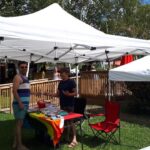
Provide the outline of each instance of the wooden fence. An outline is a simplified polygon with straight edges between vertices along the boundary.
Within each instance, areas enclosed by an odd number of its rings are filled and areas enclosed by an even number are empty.
[[[102,71],[98,72],[99,71],[95,71],[91,72],[82,72],[80,77],[79,80],[79,95],[88,99],[89,104],[99,104],[103,103],[103,102],[106,97],[108,93],[108,86],[107,73],[106,71]],[[54,93],[58,90],[57,89],[59,82],[59,80],[52,80],[44,79],[40,79],[38,80],[34,80],[30,82],[31,84],[31,92],[35,93],[38,92],[43,92]],[[12,111],[12,102],[13,98],[12,89],[12,83],[8,84],[4,84],[0,85],[0,111],[7,111],[11,113]],[[113,97],[120,96],[122,97],[126,88],[125,84],[122,82],[112,82],[111,85],[111,92],[113,96]],[[56,105],[60,105],[59,104],[58,98],[54,98],[47,96],[42,95],[40,96],[31,95],[30,103],[30,107],[34,107],[37,103],[37,101],[42,99],[45,100],[46,100]],[[72,78],[75,80],[76,80],[76,78]]]
[[[87,98],[89,104],[94,104],[103,105],[104,101],[108,98],[109,89],[108,91],[108,72],[106,71],[92,71],[90,72],[83,72],[81,73],[80,82],[79,87],[80,85],[80,95]],[[127,91],[126,86],[124,82],[111,82],[111,88],[110,95],[111,93],[111,98],[120,99],[118,98],[123,99],[123,98]]]
[[[12,104],[11,106],[13,98],[12,91],[12,83],[8,84],[4,84],[0,85],[0,111],[7,111],[12,112]]]
[[[54,80],[42,79],[38,79],[40,80],[36,80],[30,81],[31,93],[39,93],[37,92],[43,93],[47,92],[48,93],[55,93],[57,92],[57,88],[58,86],[59,80]],[[13,99],[12,88],[12,83],[8,84],[4,84],[0,85],[0,111],[6,111],[12,113],[12,103]],[[49,96],[42,95],[36,96],[38,95],[31,94],[30,101],[30,107],[33,107],[37,105],[37,101],[40,100],[44,100],[53,103],[55,105],[59,105],[59,103],[58,98],[53,98]],[[75,79],[74,77],[73,79]]]

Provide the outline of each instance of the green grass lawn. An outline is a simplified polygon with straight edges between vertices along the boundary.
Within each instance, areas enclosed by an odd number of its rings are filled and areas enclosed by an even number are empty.
[[[10,106],[10,98],[8,97],[0,96],[0,109],[5,108],[9,108]]]
[[[101,139],[93,138],[93,135],[90,129],[87,124],[87,122],[84,123],[84,130],[85,134],[83,138],[84,150],[92,150],[90,149],[97,150],[101,150],[99,149],[108,150],[137,150],[144,147],[149,146],[150,146],[150,127],[145,127],[147,126],[135,124],[122,121],[121,124],[121,144],[119,145],[111,144],[113,143],[108,144],[104,147],[102,147],[102,141]],[[12,150],[11,147],[13,139],[13,135],[14,119],[12,115],[0,113],[0,150]],[[38,141],[34,136],[34,130],[30,129],[24,129],[23,134],[23,140],[26,145],[31,149],[29,150],[48,150],[53,149],[48,144]],[[62,144],[60,148],[62,150],[72,149],[79,150],[81,149],[81,146],[80,141],[81,141],[80,137],[78,137],[79,143],[75,148],[69,148],[68,149],[67,144]],[[95,121],[97,120],[92,120]]]

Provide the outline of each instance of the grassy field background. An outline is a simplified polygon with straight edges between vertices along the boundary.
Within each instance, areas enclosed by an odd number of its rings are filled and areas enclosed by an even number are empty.
[[[145,147],[150,146],[150,127],[145,124],[140,125],[139,123],[133,123],[125,121],[121,121],[121,143],[120,145],[116,145],[112,143],[107,144],[105,147],[102,147],[102,139],[94,138],[92,132],[89,127],[86,121],[84,124],[84,136],[83,138],[84,150],[92,150],[90,149],[97,150],[101,150],[99,149],[108,150],[138,150],[141,148]],[[14,119],[12,115],[8,114],[0,113],[0,150],[12,150],[11,145],[12,145],[13,137]],[[48,150],[53,149],[48,143],[42,142],[36,139],[34,134],[34,130],[32,129],[24,129],[23,132],[23,139],[24,143],[28,146],[30,150]],[[61,146],[59,149],[63,150],[67,150],[71,149],[80,150],[81,146],[80,142],[81,140],[79,135],[78,138],[79,144],[74,148],[69,148],[68,149],[67,144],[61,144]],[[96,122],[98,118],[91,121]]]

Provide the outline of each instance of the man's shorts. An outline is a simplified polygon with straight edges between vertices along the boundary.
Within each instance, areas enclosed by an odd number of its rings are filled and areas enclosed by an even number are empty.
[[[25,117],[28,109],[28,106],[26,105],[24,105],[24,109],[20,109],[18,104],[13,104],[13,110],[14,116],[16,120],[21,119],[22,121]]]

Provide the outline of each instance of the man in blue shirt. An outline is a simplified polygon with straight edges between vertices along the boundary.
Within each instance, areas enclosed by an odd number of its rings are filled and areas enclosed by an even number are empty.
[[[58,86],[58,89],[56,94],[51,94],[53,95],[49,94],[52,96],[58,96],[60,100],[60,107],[61,109],[66,111],[69,112],[73,112],[74,110],[74,95],[75,97],[77,93],[76,92],[76,85],[74,81],[75,80],[70,79],[69,77],[70,73],[68,69],[64,68],[63,67],[60,71],[60,76],[62,80],[60,82]],[[67,146],[69,147],[73,147],[77,145],[78,143],[76,137],[76,132],[75,127],[73,123],[74,122],[69,122],[69,123],[71,126],[72,131],[73,135],[72,140],[71,138],[71,143]]]
[[[69,71],[66,69],[62,69],[60,74],[62,79],[59,84],[58,86],[58,90],[57,93],[60,99],[60,105],[61,109],[68,111],[73,111],[74,105],[74,97],[76,94],[76,85],[74,81],[75,80],[70,79],[69,76]]]

